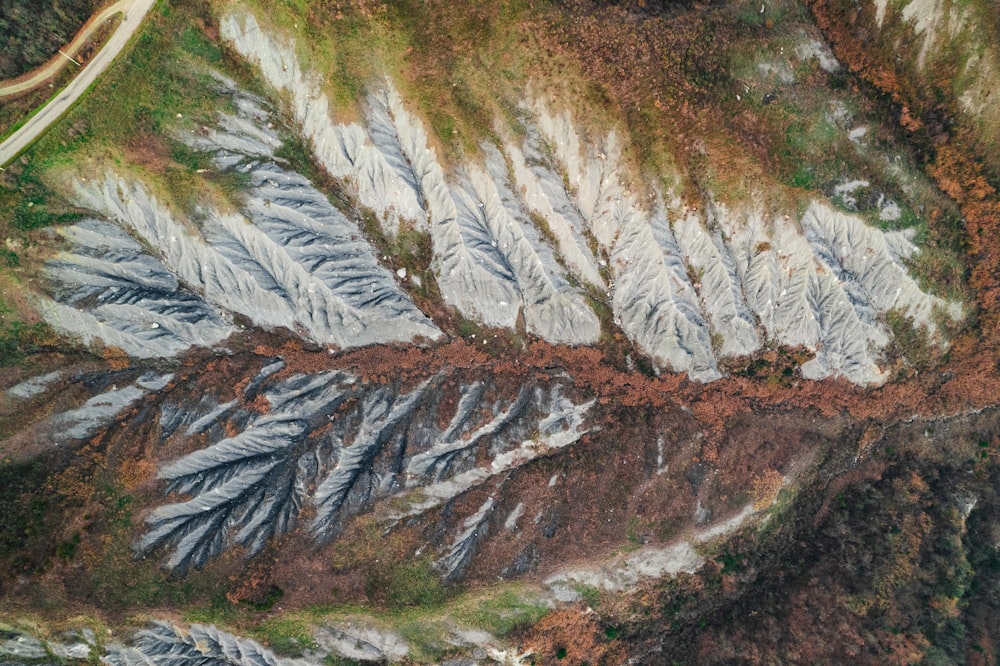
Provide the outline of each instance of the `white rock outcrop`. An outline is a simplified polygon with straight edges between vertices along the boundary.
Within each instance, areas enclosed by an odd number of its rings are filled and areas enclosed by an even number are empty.
[[[581,344],[597,342],[600,332],[599,321],[578,290],[568,283],[564,273],[507,180],[508,166],[502,154],[491,146],[484,146],[484,162],[462,164],[450,178],[431,147],[422,122],[408,110],[389,80],[376,84],[366,98],[364,124],[337,124],[317,81],[302,71],[292,45],[267,34],[250,13],[225,15],[220,24],[222,36],[259,69],[267,82],[292,96],[293,115],[329,174],[351,187],[361,203],[374,211],[387,234],[397,234],[401,223],[431,233],[438,282],[443,299],[463,315],[489,326],[513,328],[522,312],[527,330],[551,342]]]
[[[266,33],[252,15],[244,12],[222,17],[222,37],[256,66],[271,85],[290,96],[295,119],[329,174],[354,190],[359,202],[374,211],[387,234],[405,227],[430,235],[434,268],[442,299],[467,317],[489,326],[513,328],[522,320],[527,331],[553,343],[590,344],[600,339],[601,325],[578,284],[607,297],[616,324],[658,368],[687,373],[699,382],[720,378],[719,359],[753,354],[767,344],[803,346],[816,354],[801,370],[807,378],[841,377],[862,385],[880,384],[887,376],[880,357],[890,338],[886,315],[898,312],[943,347],[937,316],[961,319],[962,308],[921,291],[903,263],[918,251],[904,232],[884,232],[817,200],[797,219],[726,208],[706,195],[700,211],[642,181],[624,160],[622,143],[614,129],[597,138],[586,136],[567,111],[550,111],[550,103],[535,97],[522,105],[518,134],[498,126],[501,148],[483,142],[479,156],[445,170],[420,119],[408,109],[389,79],[376,82],[363,101],[363,123],[337,124],[316,78],[302,70],[292,45]],[[98,339],[138,357],[172,356],[192,346],[216,345],[235,330],[226,313],[240,313],[263,328],[289,328],[304,338],[339,348],[440,337],[441,333],[398,286],[407,277],[382,266],[358,227],[302,176],[280,166],[275,154],[281,144],[262,102],[221,79],[237,113],[220,115],[218,127],[180,138],[199,150],[212,151],[219,166],[249,176],[241,213],[200,210],[197,226],[171,213],[139,182],[110,174],[77,185],[77,201],[115,223],[85,221],[62,232],[74,247],[49,263],[53,297],[40,307],[53,324],[88,341]]]
[[[719,376],[715,358],[751,354],[768,340],[787,346],[804,346],[816,354],[801,370],[807,379],[839,376],[862,385],[880,384],[887,378],[879,358],[890,337],[884,318],[891,311],[902,313],[943,345],[934,317],[939,312],[956,321],[962,317],[961,306],[924,293],[907,273],[903,261],[918,251],[902,232],[884,232],[818,201],[809,206],[798,223],[783,216],[770,220],[752,211],[732,211],[712,201],[706,202],[707,215],[694,212],[677,201],[664,205],[654,187],[654,204],[644,205],[625,183],[638,180],[622,165],[618,140],[613,131],[602,141],[587,145],[567,113],[551,113],[543,102],[525,105],[525,123],[535,128],[569,184],[558,191],[556,173],[541,180],[551,184],[551,201],[538,186],[529,201],[539,215],[559,209],[563,218],[577,216],[610,259],[612,304],[617,322],[631,339],[659,365],[707,381]],[[514,144],[504,148],[516,165],[523,150]],[[530,128],[525,146],[534,140]],[[534,166],[535,175],[547,167]]]
[[[444,376],[436,376],[406,391],[394,386],[369,385],[346,373],[332,371],[267,380],[261,391],[271,407],[266,413],[249,413],[238,408],[221,410],[212,402],[203,403],[190,422],[213,425],[184,434],[173,424],[170,431],[184,438],[207,433],[212,443],[160,468],[157,476],[166,482],[166,491],[185,495],[187,499],[158,507],[146,517],[148,530],[133,546],[140,557],[164,546],[170,550],[164,566],[178,576],[203,565],[237,543],[251,555],[259,553],[271,538],[287,533],[296,525],[303,507],[310,506],[309,532],[320,542],[337,538],[345,521],[384,502],[383,518],[392,521],[427,512],[460,497],[467,491],[577,442],[589,430],[584,423],[594,400],[578,404],[565,397],[562,385],[526,385],[505,401],[496,399],[487,380],[459,387],[462,397],[450,421],[443,428],[437,419]],[[449,581],[458,578],[476,551],[493,505],[474,521],[459,526],[454,547],[441,557],[440,574]]]

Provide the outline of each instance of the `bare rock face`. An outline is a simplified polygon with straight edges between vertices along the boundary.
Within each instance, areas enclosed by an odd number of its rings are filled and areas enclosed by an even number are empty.
[[[81,338],[85,344],[96,340],[121,349],[130,356],[141,358],[175,355],[193,346],[211,346],[225,339],[233,330],[220,311],[183,285],[163,262],[147,253],[141,244],[119,226],[95,220],[85,220],[59,231],[71,244],[71,249],[58,255],[49,263],[47,273],[53,284],[54,300],[41,302],[40,310],[56,327]]]
[[[509,401],[489,402],[486,382],[461,387],[461,399],[443,429],[437,421],[443,377],[429,379],[410,389],[367,386],[348,374],[333,371],[311,375],[298,375],[270,384],[264,393],[271,409],[255,417],[211,409],[197,417],[187,434],[205,432],[212,421],[226,420],[243,431],[217,441],[161,468],[157,475],[167,482],[166,491],[185,494],[192,499],[159,507],[146,518],[150,529],[134,546],[140,556],[166,544],[173,549],[164,566],[179,575],[202,565],[237,542],[251,554],[259,553],[269,539],[295,528],[301,510],[308,505],[313,516],[307,529],[321,542],[336,538],[345,520],[388,500],[407,509],[388,512],[393,521],[426,513],[497,477],[577,441],[587,430],[583,422],[592,402],[576,404],[564,397],[561,385],[526,386]],[[440,565],[446,580],[461,572],[474,552],[485,509],[477,520],[465,526]]]
[[[676,220],[674,227],[678,236],[678,243],[687,259],[688,264],[698,276],[698,289],[702,306],[714,331],[721,337],[722,341],[717,352],[722,357],[750,355],[761,347],[762,342],[757,332],[756,319],[744,300],[733,256],[725,244],[719,231],[710,234],[702,225],[696,215],[688,214]]]
[[[239,313],[265,328],[286,327],[315,342],[343,349],[377,343],[439,338],[440,332],[414,305],[398,285],[392,273],[377,262],[375,252],[355,223],[349,220],[301,175],[285,170],[270,160],[281,141],[264,125],[267,115],[251,97],[234,95],[243,116],[221,115],[219,127],[204,135],[185,137],[195,147],[214,152],[221,167],[243,171],[249,178],[243,215],[207,210],[198,231],[178,219],[138,182],[108,174],[101,180],[78,183],[77,194],[83,204],[117,223],[85,221],[63,231],[74,247],[48,264],[55,300],[43,302],[42,309],[54,325],[87,341],[98,339],[137,357],[173,356],[192,346],[213,346],[235,331],[225,313]],[[156,258],[145,248],[155,248]]]
[[[398,662],[407,656],[409,649],[407,642],[393,632],[382,631],[372,626],[349,626],[349,625],[322,627],[316,630],[314,635],[318,644],[332,653],[348,659],[355,660],[365,663],[373,663]]]
[[[901,232],[885,232],[868,226],[857,217],[837,212],[825,204],[813,202],[798,225],[786,217],[769,221],[752,212],[731,211],[710,201],[704,218],[676,203],[643,207],[622,183],[618,141],[612,132],[600,146],[586,147],[567,114],[551,114],[543,103],[530,106],[531,119],[575,189],[575,210],[610,258],[614,312],[624,331],[662,367],[686,371],[695,379],[710,380],[719,376],[715,358],[751,354],[767,340],[790,346],[802,345],[816,352],[816,358],[803,367],[803,375],[816,380],[837,375],[862,385],[880,384],[886,379],[878,357],[890,338],[883,320],[889,311],[901,312],[935,337],[938,332],[931,315],[937,309],[954,321],[962,317],[961,307],[922,292],[901,264],[917,250]],[[556,194],[553,201],[571,201],[571,193]],[[573,248],[570,235],[561,246]],[[518,155],[517,147],[507,147],[508,154]]]
[[[804,507],[832,506],[823,493],[785,492],[834,473],[845,484],[893,464],[879,413],[888,425],[961,404],[970,381],[925,371],[884,390],[868,390],[906,372],[891,334],[902,319],[942,351],[963,307],[926,292],[908,271],[919,251],[910,232],[879,230],[848,210],[851,180],[828,202],[799,191],[795,204],[777,203],[758,190],[740,204],[692,175],[640,172],[627,129],[575,109],[584,101],[549,98],[530,82],[522,99],[504,98],[489,133],[444,154],[419,109],[385,76],[366,83],[351,123],[343,121],[304,52],[241,5],[218,6],[220,38],[258,73],[271,101],[248,93],[222,74],[214,75],[223,111],[194,131],[174,131],[167,146],[202,157],[190,199],[125,165],[76,177],[67,195],[87,218],[36,236],[52,240],[34,299],[46,322],[99,353],[44,351],[1,381],[0,430],[15,430],[7,450],[33,464],[22,485],[58,490],[59,531],[17,527],[52,568],[24,575],[11,588],[92,592],[122,570],[164,592],[161,620],[119,642],[55,641],[0,631],[0,660],[101,661],[110,666],[303,666],[342,662],[536,663],[563,654],[572,631],[600,644],[605,662],[620,660],[633,620],[583,612],[595,592],[630,596],[655,605],[654,622],[676,620],[666,595],[712,579],[742,597],[780,569],[732,567],[746,549],[775,538],[777,558],[793,549]],[[223,591],[234,607],[224,615],[243,635],[181,621],[182,611]],[[979,470],[994,452],[994,420],[963,433],[969,469]],[[859,209],[901,225],[917,210],[896,193]],[[758,65],[766,80],[790,85],[807,70],[770,57]],[[880,17],[937,10],[924,0],[876,1]],[[796,50],[828,72],[840,66],[814,39]],[[266,638],[282,617],[296,633],[285,642]],[[739,551],[709,543],[740,530]],[[305,139],[307,156],[293,155],[288,129]],[[544,638],[553,651],[518,654]],[[670,640],[695,632],[692,614]],[[960,496],[960,510],[969,518],[977,500]],[[654,581],[673,576],[679,585],[653,590]],[[112,615],[139,605],[124,596]],[[525,631],[547,607],[557,613]],[[11,496],[35,498],[13,483]]]
[[[114,387],[90,399],[78,408],[52,416],[50,421],[56,432],[55,438],[57,442],[61,440],[82,440],[93,434],[98,430],[110,424],[114,418],[149,392],[161,390],[167,386],[173,377],[172,373],[158,376],[153,373],[147,373],[137,378],[133,384],[120,388]]]
[[[398,288],[390,272],[377,264],[373,250],[350,222],[301,177],[265,164],[251,173],[252,197],[247,204],[247,217],[210,211],[199,234],[177,220],[141,184],[108,175],[100,183],[79,186],[80,201],[114,220],[149,246],[156,248],[177,278],[219,310],[239,313],[265,328],[291,327],[307,339],[343,348],[421,337],[433,339],[441,334]],[[177,343],[144,355],[170,356],[178,351]],[[62,326],[63,318],[54,315],[53,325]]]
[[[410,649],[409,645],[397,634],[366,624],[349,624],[322,626],[313,631],[317,648],[304,658],[292,659],[275,655],[271,650],[250,638],[229,633],[210,625],[195,624],[183,626],[158,619],[149,628],[137,631],[127,644],[115,643],[109,645],[101,661],[109,666],[184,666],[198,664],[205,666],[312,666],[324,663],[324,659],[348,659],[353,662],[370,663],[397,663],[406,658]]]
[[[838,375],[858,384],[879,384],[886,378],[879,366],[879,351],[888,342],[889,334],[883,320],[889,311],[901,312],[935,337],[937,328],[932,315],[938,310],[953,321],[962,318],[961,307],[924,293],[907,274],[901,261],[916,252],[902,232],[885,232],[869,227],[856,217],[835,211],[827,205],[815,202],[805,211],[799,227],[784,218],[767,222],[757,214],[745,214],[742,219],[725,211],[720,215],[748,304],[771,336],[784,344],[803,345],[816,350],[816,358],[803,367],[803,375],[816,379]]]
[[[366,99],[367,112],[364,125],[337,125],[329,112],[329,102],[305,76],[290,48],[267,36],[251,15],[228,15],[221,23],[222,34],[238,51],[257,66],[269,84],[291,93],[297,104],[295,116],[331,176],[351,182],[361,203],[375,211],[388,234],[396,233],[400,218],[418,230],[429,230],[433,244],[439,286],[445,302],[457,308],[465,316],[490,326],[513,328],[522,309],[528,331],[552,342],[578,344],[595,342],[600,334],[599,322],[578,291],[566,281],[563,270],[531,222],[507,179],[507,166],[501,154],[491,146],[484,146],[485,164],[464,164],[455,178],[449,179],[429,144],[422,122],[406,110],[403,101],[388,80],[376,86]],[[334,145],[342,147],[339,155],[324,160]],[[352,152],[365,157],[351,157]]]
[[[280,659],[269,650],[251,639],[230,634],[215,627],[195,624],[185,628],[165,621],[157,621],[148,629],[138,632],[134,638],[132,646],[112,645],[101,661],[110,666],[182,666],[188,664],[202,664],[216,666],[276,666],[296,663],[292,660]]]
[[[427,216],[418,199],[415,188],[420,182],[403,174],[412,170],[406,163],[408,158],[422,164],[415,151],[421,144],[420,137],[410,134],[397,134],[398,127],[389,116],[386,108],[373,103],[373,126],[370,132],[358,124],[338,125],[331,121],[329,100],[319,92],[319,82],[302,70],[293,50],[267,34],[250,13],[239,16],[229,15],[220,25],[224,38],[260,69],[265,80],[279,91],[290,94],[294,118],[311,144],[318,160],[334,178],[350,178],[361,202],[376,212],[387,233],[394,234],[401,224],[410,224],[419,229],[427,229]]]
[[[318,150],[329,143],[319,136],[356,133],[398,182],[398,187],[360,187],[360,201],[377,212],[389,210],[392,201],[415,202],[431,234],[442,297],[465,316],[491,326],[512,328],[521,311],[528,331],[551,342],[594,343],[600,332],[597,319],[570,281],[606,292],[618,327],[660,368],[687,373],[694,379],[708,382],[721,376],[717,360],[754,354],[767,342],[808,348],[817,354],[802,370],[809,379],[840,376],[859,384],[880,384],[886,377],[878,359],[889,339],[884,320],[889,311],[901,312],[936,337],[930,311],[940,307],[953,319],[961,318],[960,308],[927,295],[907,276],[901,260],[915,251],[902,236],[868,227],[859,219],[814,202],[799,222],[784,219],[764,220],[752,212],[731,211],[709,199],[701,212],[689,210],[630,171],[622,160],[622,142],[613,130],[598,140],[587,141],[568,112],[553,112],[541,98],[522,103],[519,137],[498,124],[503,149],[482,145],[483,163],[458,164],[449,178],[429,146],[422,122],[409,112],[388,79],[368,96],[365,126],[335,124],[325,99],[295,115]],[[323,97],[302,71],[290,47],[266,35],[250,14],[230,14],[222,20],[222,33],[276,88],[289,91],[295,99]],[[356,169],[352,181],[389,183],[384,177],[364,179]],[[340,167],[329,166],[333,177],[347,177]],[[544,221],[544,235],[534,220]]]
[[[67,641],[51,640],[43,640],[24,632],[8,629],[5,624],[0,627],[0,663],[10,664],[37,663],[44,663],[44,660],[62,662],[81,662],[90,659],[93,646],[93,633],[88,629],[78,632],[64,632],[63,637]]]

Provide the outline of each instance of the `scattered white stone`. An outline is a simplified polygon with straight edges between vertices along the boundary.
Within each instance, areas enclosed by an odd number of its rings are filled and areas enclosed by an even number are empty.
[[[835,196],[840,198],[846,206],[857,206],[857,200],[854,195],[857,190],[862,188],[866,188],[870,186],[870,182],[866,180],[862,180],[858,179],[841,183],[835,186],[833,191]]]
[[[13,398],[22,399],[28,399],[36,396],[46,391],[48,386],[62,377],[62,371],[55,371],[47,374],[29,379],[14,386],[7,390],[7,395]]]
[[[523,514],[525,509],[525,506],[523,502],[519,502],[506,518],[504,524],[504,528],[508,530],[515,530],[517,527],[517,522]]]
[[[344,658],[368,662],[388,661],[392,663],[399,662],[409,654],[409,644],[396,633],[378,628],[373,625],[352,622],[320,627],[314,631],[313,637],[321,647]]]
[[[848,136],[849,140],[855,143],[860,143],[862,139],[866,136],[869,130],[867,126],[859,126],[849,131]]]
[[[25,635],[19,635],[0,643],[0,655],[25,659],[40,659],[47,656],[45,645],[39,640],[33,637]]]
[[[891,200],[885,200],[881,207],[879,215],[880,220],[887,221],[896,221],[900,219],[902,215],[902,211],[897,203]]]
[[[753,504],[748,504],[736,515],[714,526],[696,532],[690,540],[681,540],[665,546],[647,546],[627,555],[617,557],[599,567],[573,569],[556,574],[545,580],[544,584],[551,590],[558,601],[572,602],[581,599],[578,587],[582,585],[613,592],[634,590],[642,580],[662,578],[683,573],[695,573],[705,562],[705,558],[694,549],[696,544],[703,543],[732,532],[745,523],[754,513]]]
[[[806,60],[815,58],[823,71],[830,73],[836,72],[841,66],[829,48],[827,44],[816,38],[807,38],[797,46],[795,50],[797,56],[801,59]]]

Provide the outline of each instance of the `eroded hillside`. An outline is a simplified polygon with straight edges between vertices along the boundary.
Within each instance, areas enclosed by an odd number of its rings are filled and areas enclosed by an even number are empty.
[[[100,659],[113,664],[401,661],[420,663],[660,663],[668,661],[829,661],[847,653],[858,662],[993,659],[995,491],[998,391],[991,237],[997,203],[988,160],[956,140],[914,136],[912,100],[924,83],[908,69],[886,83],[874,61],[851,50],[854,23],[829,4],[663,3],[265,3],[184,1],[160,4],[131,51],[84,101],[3,174],[3,476],[0,560],[13,574],[0,584],[6,607],[0,653],[15,661]],[[889,27],[916,10],[876,2],[859,13]],[[923,47],[912,56],[924,68],[935,52]]]

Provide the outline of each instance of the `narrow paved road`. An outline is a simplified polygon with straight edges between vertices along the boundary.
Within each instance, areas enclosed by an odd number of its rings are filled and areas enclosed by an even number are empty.
[[[124,13],[122,22],[104,46],[65,88],[4,142],[0,146],[0,166],[4,166],[28,146],[52,124],[59,119],[113,61],[126,45],[138,29],[146,15],[157,0],[123,0],[114,6]]]
[[[65,46],[51,59],[27,74],[0,83],[0,99],[31,90],[57,74],[71,63],[68,57],[73,57],[77,54],[84,44],[103,23],[119,12],[125,12],[132,3],[131,0],[120,0],[117,2],[99,11],[88,20],[69,44]]]

